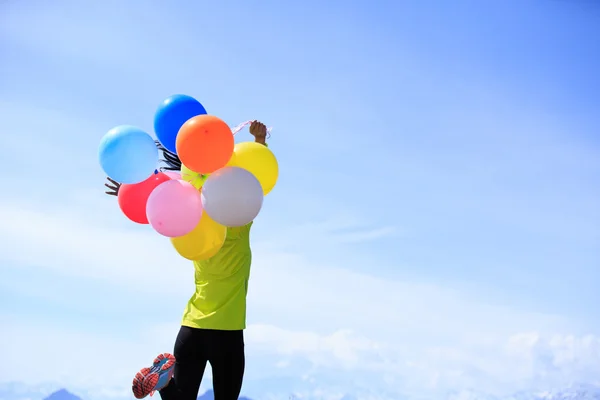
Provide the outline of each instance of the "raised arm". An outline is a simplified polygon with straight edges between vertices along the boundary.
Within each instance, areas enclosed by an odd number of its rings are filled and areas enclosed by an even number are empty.
[[[267,129],[266,125],[256,120],[251,123],[249,130],[251,134],[255,137],[255,142],[261,144],[266,145]]]

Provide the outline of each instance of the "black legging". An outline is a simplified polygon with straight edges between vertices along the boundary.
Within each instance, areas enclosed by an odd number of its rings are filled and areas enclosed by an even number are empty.
[[[176,339],[174,354],[176,361],[173,380],[160,392],[162,400],[196,400],[207,362],[211,365],[213,376],[214,400],[237,400],[241,390],[245,365],[243,330],[227,331],[220,330],[198,329],[182,326]]]

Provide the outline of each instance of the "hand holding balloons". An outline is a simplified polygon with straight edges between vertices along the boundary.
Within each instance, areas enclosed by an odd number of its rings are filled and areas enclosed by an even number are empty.
[[[256,120],[251,122],[249,129],[250,133],[255,137],[255,142],[257,142],[261,144],[265,144],[268,132],[266,125]]]

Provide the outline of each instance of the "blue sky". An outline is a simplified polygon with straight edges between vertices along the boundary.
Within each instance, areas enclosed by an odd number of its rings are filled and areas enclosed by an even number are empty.
[[[491,393],[581,382],[590,383],[600,364],[599,292],[600,242],[600,89],[599,6],[592,2],[551,0],[367,2],[245,2],[67,1],[3,2],[0,17],[0,129],[4,143],[4,191],[1,198],[2,320],[10,321],[8,337],[0,349],[14,357],[13,371],[4,378],[31,384],[46,382],[74,386],[94,397],[125,395],[133,373],[159,351],[170,351],[183,307],[192,290],[190,266],[176,255],[165,238],[123,219],[114,200],[103,195],[103,177],[96,154],[100,137],[114,125],[133,124],[151,131],[153,113],[160,101],[174,93],[190,94],[231,125],[256,117],[274,128],[270,144],[280,163],[280,181],[267,200],[253,231],[254,264],[249,303],[247,392],[268,399],[263,383],[299,392],[326,393],[334,400],[340,392],[367,393],[374,399],[397,398],[398,393],[423,393],[427,398],[466,388]],[[122,363],[104,379],[94,376],[110,353],[121,353]],[[33,361],[59,355],[55,370],[31,370]],[[159,289],[165,293],[162,301],[148,305],[148,298]],[[244,131],[237,140],[251,140]]]

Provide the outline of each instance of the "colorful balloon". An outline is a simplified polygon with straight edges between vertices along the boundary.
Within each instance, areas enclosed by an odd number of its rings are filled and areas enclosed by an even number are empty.
[[[149,222],[154,229],[161,235],[169,237],[177,237],[185,235],[191,232],[199,222],[202,214],[202,204],[200,194],[191,184],[182,180],[169,180],[162,183],[153,190],[148,199],[146,211]]]
[[[273,189],[278,179],[278,163],[276,158],[272,151],[264,145],[254,142],[243,142],[235,145],[234,152],[234,156],[228,165],[235,166],[245,169],[252,173],[258,179],[263,189],[263,194],[266,195]]]
[[[226,227],[215,222],[207,213],[203,212],[200,221],[193,231],[183,236],[170,239],[172,244],[178,253],[183,257],[189,260],[194,261],[206,260],[214,256],[222,247],[226,237],[227,231]]]
[[[204,106],[197,100],[189,96],[180,94],[176,94],[169,97],[160,104],[154,116],[154,128],[157,138],[164,147],[172,153],[176,153],[176,138],[181,127],[184,123],[194,116],[206,114]]]
[[[122,184],[119,189],[118,194],[118,201],[120,208],[127,218],[134,222],[141,224],[148,224],[149,222],[146,213],[146,208],[149,196],[158,185],[171,179],[166,174],[158,173],[154,174],[144,181],[136,184]]]
[[[188,168],[182,164],[181,169],[181,175],[183,180],[188,182],[192,184],[196,189],[200,190],[202,186],[208,177],[208,174],[201,174],[193,171]]]
[[[228,227],[236,227],[243,226],[251,222],[259,213],[262,207],[264,197],[262,188],[259,182],[255,176],[247,170],[237,167],[226,167],[217,171],[210,175],[204,184],[202,190],[201,195],[203,207],[205,211],[215,222]]]
[[[158,150],[153,138],[147,133],[137,127],[126,125],[121,125],[110,130],[101,140],[98,153],[101,166],[107,176],[120,183],[125,184],[135,184],[144,181],[154,173],[158,160]]]
[[[192,171],[203,174],[209,174],[225,166],[232,156],[234,147],[234,140],[232,132],[228,125],[222,120],[215,116],[209,115],[200,115],[192,118],[185,122],[179,131],[176,142],[177,153],[182,163]]]

